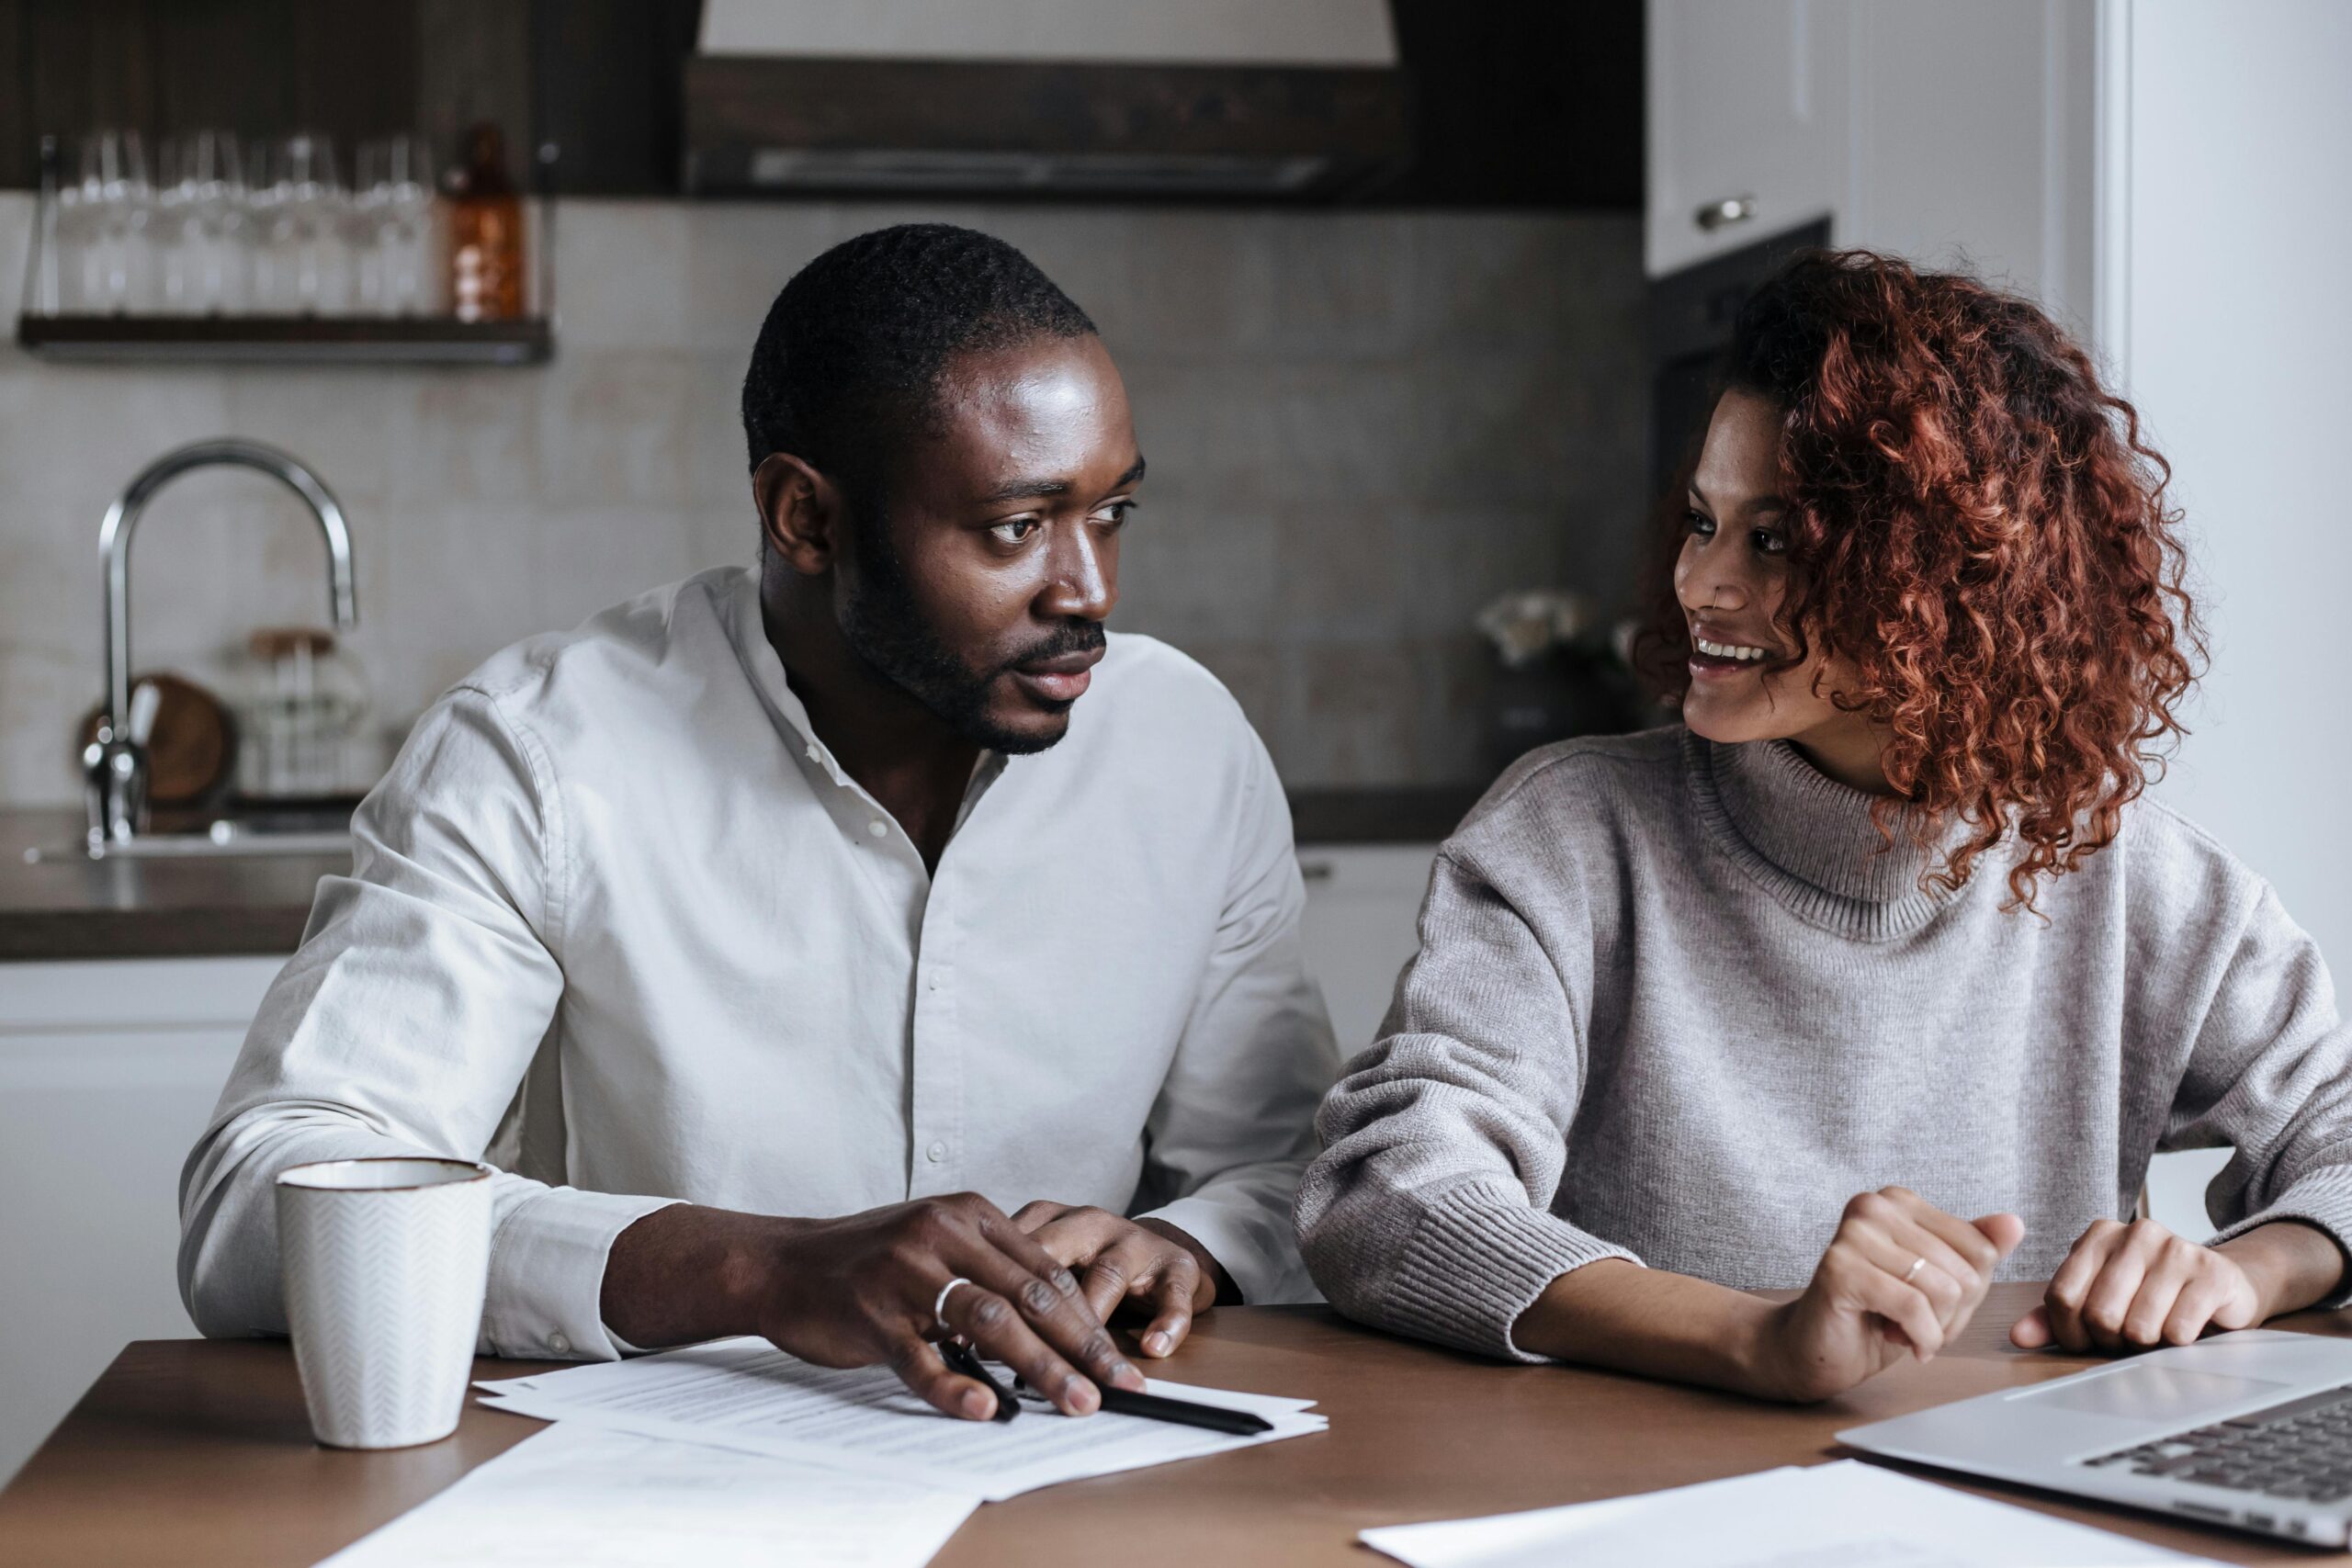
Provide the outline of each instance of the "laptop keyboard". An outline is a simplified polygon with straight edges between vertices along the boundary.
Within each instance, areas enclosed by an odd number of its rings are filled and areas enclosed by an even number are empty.
[[[2082,1461],[2093,1467],[2120,1466],[2135,1474],[2165,1477],[2286,1500],[2329,1505],[2352,1496],[2352,1386],[2346,1386]]]

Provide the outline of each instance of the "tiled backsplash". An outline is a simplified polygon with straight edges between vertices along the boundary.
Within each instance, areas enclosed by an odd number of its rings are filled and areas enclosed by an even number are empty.
[[[1152,479],[1125,545],[1117,627],[1152,632],[1190,650],[1228,682],[1295,785],[1439,783],[1477,779],[1482,649],[1468,616],[1501,590],[1563,583],[1623,601],[1643,496],[1642,288],[1637,218],[929,207],[920,212],[990,230],[1022,246],[1095,317],[1128,382]],[[435,694],[500,646],[705,567],[751,558],[756,540],[736,399],[753,334],[775,290],[806,259],[847,235],[918,213],[870,206],[718,206],[580,201],[560,215],[558,358],[534,370],[53,367],[0,346],[0,806],[78,799],[70,736],[99,690],[97,523],[107,502],[151,457],[187,439],[233,433],[277,444],[312,465],[344,502],[354,532],[361,623],[347,643],[371,681],[380,728],[392,738]],[[150,511],[133,555],[136,663],[209,678],[251,626],[324,623],[323,555],[308,516],[265,479],[202,472],[178,482]],[[0,286],[14,290],[31,216],[29,197],[0,195]]]

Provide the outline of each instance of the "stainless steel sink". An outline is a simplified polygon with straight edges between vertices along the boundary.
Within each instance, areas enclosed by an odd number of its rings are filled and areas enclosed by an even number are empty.
[[[272,813],[250,816],[222,816],[177,831],[147,832],[127,840],[104,840],[23,851],[26,863],[130,859],[136,860],[310,855],[349,855],[352,844],[347,808],[339,813],[320,811]]]

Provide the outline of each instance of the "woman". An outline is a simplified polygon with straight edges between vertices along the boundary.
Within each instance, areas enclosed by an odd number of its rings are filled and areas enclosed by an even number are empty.
[[[2352,1234],[2352,1052],[2318,953],[2258,877],[2141,790],[2190,681],[2198,642],[2159,459],[2081,351],[2035,309],[1968,280],[1855,252],[1799,257],[1747,305],[1696,469],[1661,629],[1680,727],[1542,749],[1515,764],[1442,849],[1384,1036],[1330,1093],[1297,1212],[1306,1261],[1332,1302],[1363,1321],[1500,1356],[1577,1360],[1799,1401],[1832,1396],[1908,1353],[1929,1359],[1961,1329],[1996,1276],[2051,1280],[2044,1302],[2010,1331],[2017,1344],[2111,1350],[2179,1341],[2345,1295],[2346,1238]],[[2234,1146],[2208,1199],[2227,1227],[2211,1247],[2122,1222],[2158,1149]],[[1740,1292],[1804,1286],[1786,1306]]]

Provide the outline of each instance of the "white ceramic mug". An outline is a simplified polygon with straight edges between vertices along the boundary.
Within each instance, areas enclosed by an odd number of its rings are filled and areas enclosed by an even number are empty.
[[[314,1433],[322,1443],[344,1448],[388,1450],[435,1441],[453,1432],[461,1415],[484,1301],[491,1216],[491,1171],[481,1164],[455,1159],[389,1157],[332,1161],[294,1167],[277,1176],[276,1196],[284,1295],[300,1373]]]

